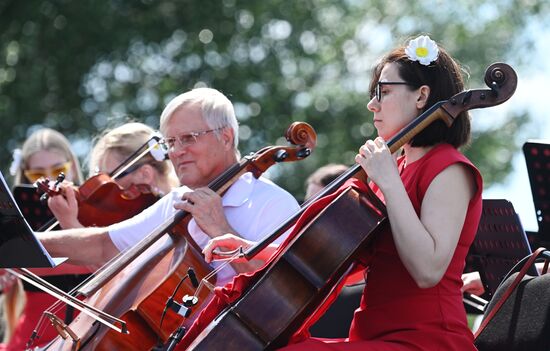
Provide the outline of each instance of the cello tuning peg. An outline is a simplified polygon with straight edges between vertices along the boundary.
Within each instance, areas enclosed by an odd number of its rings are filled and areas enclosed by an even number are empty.
[[[288,152],[286,150],[282,150],[282,149],[276,152],[273,157],[276,163],[277,162],[281,162],[285,160],[288,156]]]
[[[473,91],[467,91],[465,95],[463,96],[462,101],[462,105],[466,105],[471,99],[473,93],[471,92]]]
[[[308,157],[311,153],[311,149],[306,147],[302,149],[297,152],[297,156],[300,158],[304,158]]]

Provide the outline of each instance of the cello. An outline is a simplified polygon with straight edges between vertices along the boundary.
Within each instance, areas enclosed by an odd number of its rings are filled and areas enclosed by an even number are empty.
[[[211,315],[220,311],[211,321],[205,320],[203,330],[188,334],[184,342],[192,350],[255,350],[274,349],[286,345],[292,336],[309,322],[312,312],[323,304],[352,266],[363,250],[367,250],[370,242],[389,225],[383,204],[368,186],[366,195],[348,187],[336,192],[351,177],[365,180],[366,176],[359,165],[355,165],[330,184],[268,238],[246,252],[244,256],[249,259],[303,215],[299,220],[304,225],[270,260],[256,275],[233,282],[238,286],[236,293],[242,292],[238,298],[225,294],[232,302],[213,305]],[[393,154],[434,120],[443,120],[448,126],[462,112],[470,109],[488,107],[503,103],[514,94],[517,83],[517,76],[511,67],[502,63],[495,63],[488,68],[485,75],[485,83],[491,88],[463,91],[446,100],[438,102],[411,122],[386,143]],[[320,213],[309,213],[305,211],[316,201],[322,204]]]
[[[59,326],[71,337],[67,340],[58,337],[43,350],[57,350],[61,349],[82,350],[88,349],[101,350],[125,349],[140,350],[150,349],[160,341],[164,343],[182,322],[183,317],[172,313],[164,313],[167,299],[182,281],[181,289],[173,296],[174,300],[181,300],[184,295],[191,294],[195,289],[187,277],[187,268],[192,266],[198,277],[202,278],[210,273],[211,268],[203,259],[198,246],[187,232],[187,223],[192,217],[183,211],[179,211],[140,242],[114,259],[100,270],[96,277],[77,290],[78,295],[84,297],[87,303],[104,312],[124,320],[129,335],[117,333],[96,322],[88,316],[81,314],[68,326]],[[245,157],[238,163],[229,168],[208,185],[222,195],[242,174],[250,172],[257,178],[274,163],[301,160],[309,156],[316,142],[316,136],[313,128],[305,123],[294,122],[287,130],[286,137],[294,146],[290,147],[276,146],[264,148],[254,154]],[[197,311],[208,302],[209,292],[195,292],[198,302],[193,308],[193,312]],[[193,313],[190,318],[183,320],[184,324],[193,322]]]

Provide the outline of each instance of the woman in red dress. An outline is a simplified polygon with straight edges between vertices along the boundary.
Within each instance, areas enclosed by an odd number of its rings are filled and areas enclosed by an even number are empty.
[[[438,101],[445,100],[464,89],[460,67],[450,55],[427,36],[420,36],[386,55],[375,67],[371,83],[371,99],[367,106],[374,115],[374,123],[379,135],[375,140],[368,140],[359,150],[356,159],[372,180],[374,188],[386,204],[390,225],[388,232],[378,236],[371,249],[372,256],[365,271],[366,285],[359,308],[355,312],[348,339],[342,340],[323,340],[311,338],[299,343],[287,346],[285,350],[474,350],[473,336],[468,327],[460,289],[465,257],[476,232],[481,213],[482,180],[479,172],[458,149],[469,141],[470,123],[467,111],[458,116],[450,128],[438,119],[403,146],[403,155],[397,158],[391,155],[385,142],[415,118]],[[237,243],[237,239],[226,235],[210,243],[205,250],[206,259],[211,259],[214,247],[230,248],[251,243]]]

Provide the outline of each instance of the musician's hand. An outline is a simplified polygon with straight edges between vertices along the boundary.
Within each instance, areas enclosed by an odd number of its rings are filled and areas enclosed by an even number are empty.
[[[462,292],[469,293],[474,295],[481,296],[485,291],[485,290],[480,277],[479,272],[471,272],[462,274],[462,278],[463,284],[462,289],[461,287]]]
[[[61,225],[62,229],[78,228],[83,226],[78,220],[78,205],[74,189],[70,183],[64,183],[60,185],[62,186],[64,195],[59,195],[48,197],[48,206]]]
[[[174,203],[174,208],[191,213],[197,224],[206,234],[213,238],[226,233],[235,233],[235,231],[228,222],[223,210],[221,197],[212,190],[207,187],[202,187],[186,193],[182,197],[183,201]]]
[[[209,263],[213,260],[228,258],[227,256],[217,254],[220,252],[224,252],[233,251],[240,248],[244,251],[250,247],[254,244],[254,242],[246,240],[233,234],[227,233],[217,237],[210,240],[204,248],[202,252],[205,257],[205,261]],[[239,262],[238,258],[235,262]]]
[[[385,142],[381,137],[378,137],[374,140],[367,140],[365,144],[360,147],[359,151],[354,160],[364,169],[368,176],[382,191],[394,185],[395,182],[401,182],[396,164],[396,160],[393,158],[389,149]]]

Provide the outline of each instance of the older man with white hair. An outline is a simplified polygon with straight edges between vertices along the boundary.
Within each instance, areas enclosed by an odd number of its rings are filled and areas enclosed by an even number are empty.
[[[36,234],[52,256],[69,256],[69,262],[84,265],[96,265],[104,263],[119,253],[136,244],[177,211],[183,210],[193,215],[186,229],[200,247],[204,247],[210,239],[226,233],[233,233],[247,240],[257,241],[300,208],[297,202],[289,193],[263,177],[257,179],[250,173],[245,173],[221,197],[206,185],[239,161],[238,140],[238,125],[232,104],[224,95],[215,89],[199,88],[181,94],[168,103],[160,118],[160,128],[169,150],[169,155],[182,186],[175,189],[153,205],[131,219],[103,228],[80,228]],[[218,273],[218,285],[227,282],[236,272],[231,268],[227,267]]]

